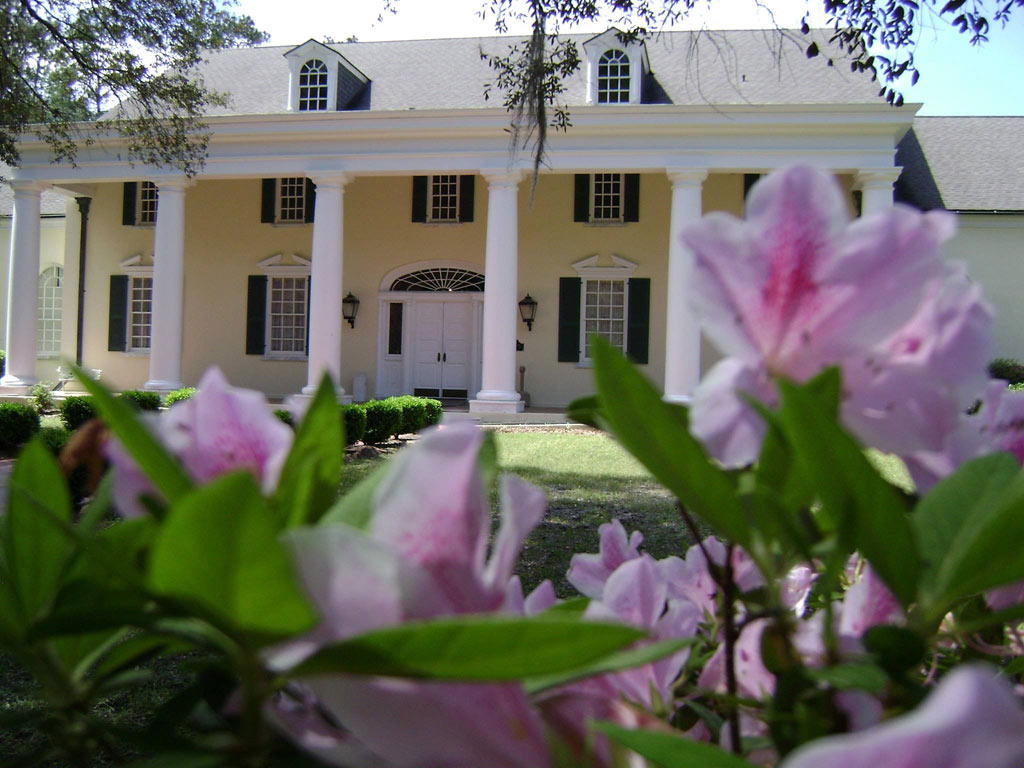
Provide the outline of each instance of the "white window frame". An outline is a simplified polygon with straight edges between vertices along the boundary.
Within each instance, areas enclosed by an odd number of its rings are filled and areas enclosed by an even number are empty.
[[[624,222],[625,209],[625,173],[592,173],[590,179],[590,224],[620,224]],[[617,177],[618,187],[617,200],[618,216],[614,217],[608,216],[599,216],[597,203],[599,194],[598,189],[598,183],[599,177]],[[600,206],[606,208],[611,206]]]
[[[306,198],[306,177],[280,177],[276,179],[275,210],[275,223],[288,225],[295,224],[305,224],[305,212],[307,203]],[[284,209],[283,205],[284,197],[284,181],[298,181],[299,185],[299,195],[291,197],[300,201],[298,212],[298,218],[289,218],[285,219],[283,215]]]
[[[273,327],[273,299],[274,281],[282,279],[300,279],[307,286],[311,271],[311,261],[293,254],[286,258],[283,254],[278,254],[263,261],[258,264],[262,272],[267,276],[265,321],[264,330],[264,359],[273,360],[308,360],[308,350],[305,340],[308,336],[310,317],[310,310],[307,289],[304,306],[306,326],[301,350],[274,350]]]
[[[144,180],[138,183],[136,194],[136,226],[151,227],[156,225],[158,213],[159,187],[153,182]],[[147,195],[151,190],[153,195]]]
[[[125,354],[149,355],[152,344],[152,305],[155,286],[153,282],[154,269],[152,264],[144,264],[142,254],[138,254],[121,263],[121,270],[129,277],[126,303]],[[150,279],[149,315],[148,332],[149,346],[136,346],[132,345],[134,324],[133,298],[136,286],[136,281]]]
[[[599,266],[600,256],[595,255],[571,265],[581,279],[580,310],[580,339],[579,344],[580,354],[579,367],[592,367],[593,361],[587,354],[587,292],[588,282],[609,281],[621,283],[623,296],[622,307],[622,340],[621,347],[617,347],[624,353],[628,347],[629,280],[639,265],[613,254],[611,256],[612,266]],[[597,333],[608,339],[603,333]]]
[[[437,174],[428,176],[427,222],[441,224],[459,223],[460,205],[461,201],[460,194],[460,185],[461,180],[459,174]],[[440,196],[436,189],[436,183],[443,183],[441,179],[451,179],[454,186],[454,193],[448,196],[454,198],[450,207],[453,215],[449,218],[434,217],[434,209],[440,207],[437,203]]]
[[[621,49],[616,48],[604,51],[598,59],[597,70],[596,102],[600,104],[615,104],[632,103],[632,88],[633,72],[632,63],[627,53]],[[603,67],[616,67],[616,74],[613,78],[607,72],[602,76]],[[617,87],[613,89],[609,87],[602,88],[602,80],[616,82]],[[616,96],[614,100],[607,98],[612,95]],[[625,89],[621,86],[625,79]],[[626,75],[621,74],[624,68]],[[615,55],[615,61],[610,60]]]
[[[639,104],[642,100],[642,88],[645,75],[650,72],[650,65],[645,44],[641,41],[623,43],[619,38],[618,30],[611,28],[583,43],[583,55],[586,62],[587,84],[587,104],[611,108],[628,104]],[[629,72],[629,87],[628,100],[610,103],[599,101],[598,86],[600,61],[609,51],[622,51],[628,60]]]
[[[38,330],[37,357],[45,359],[59,357],[61,352],[63,309],[63,265],[51,264],[40,272],[38,280],[38,302],[37,306]],[[47,346],[48,341],[53,343]]]
[[[299,67],[297,85],[297,111],[304,112],[324,112],[330,110],[330,101],[332,92],[330,72],[330,67],[326,61],[321,58],[315,56],[302,62]],[[318,82],[313,86],[308,81],[315,74]],[[314,97],[308,95],[309,89],[316,89],[318,95]],[[315,72],[311,71],[314,64],[320,65]],[[302,84],[304,78],[308,78],[306,84]],[[313,102],[317,106],[309,106]],[[319,96],[322,90],[323,96]]]

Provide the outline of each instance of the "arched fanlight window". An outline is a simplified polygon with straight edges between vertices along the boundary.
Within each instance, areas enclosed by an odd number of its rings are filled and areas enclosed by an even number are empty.
[[[312,59],[302,65],[299,75],[299,96],[298,107],[299,111],[326,111],[328,107],[328,69],[326,64],[318,59]]]
[[[484,288],[484,275],[464,269],[443,267],[419,270],[409,273],[394,280],[390,289],[396,291],[449,292],[482,292]]]
[[[62,314],[62,287],[63,267],[54,265],[41,272],[38,281],[38,352],[39,356],[56,356],[60,354],[61,348]]]
[[[627,55],[621,50],[614,49],[604,53],[598,61],[598,75],[597,98],[598,103],[628,103],[630,99],[630,65]]]

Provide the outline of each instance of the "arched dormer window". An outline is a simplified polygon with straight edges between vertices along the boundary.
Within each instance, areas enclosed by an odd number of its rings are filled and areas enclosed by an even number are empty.
[[[299,92],[298,107],[299,111],[326,111],[328,107],[328,69],[326,64],[318,59],[311,59],[302,65],[299,75]]]
[[[616,49],[605,52],[599,59],[598,68],[597,101],[603,104],[628,103],[630,99],[630,63],[626,53],[621,50]]]

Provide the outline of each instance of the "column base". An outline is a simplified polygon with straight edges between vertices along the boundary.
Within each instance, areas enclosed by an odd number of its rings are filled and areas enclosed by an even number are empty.
[[[353,397],[347,394],[343,387],[336,387],[336,397],[339,403],[344,404],[349,404],[353,403]],[[298,396],[310,398],[315,395],[319,388],[319,385],[306,385],[301,390]]]
[[[687,406],[691,405],[693,400],[692,395],[672,395],[666,394],[662,399],[666,402],[674,404],[685,405]]]
[[[171,392],[183,388],[184,384],[180,381],[166,380],[157,380],[149,380],[144,383],[143,389],[161,392]]]
[[[0,387],[7,389],[16,389],[23,388],[26,395],[28,389],[39,382],[38,378],[34,376],[19,376],[12,374],[5,374],[0,380]],[[22,394],[17,392],[10,392],[10,394]]]
[[[502,393],[510,396],[501,399],[481,398],[479,396],[486,393],[480,393],[477,399],[473,399],[469,401],[469,413],[516,413],[523,412],[525,405],[522,399],[515,393]]]

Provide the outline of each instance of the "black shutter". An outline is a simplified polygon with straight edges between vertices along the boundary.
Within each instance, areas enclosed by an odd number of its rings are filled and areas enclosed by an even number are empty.
[[[745,201],[755,183],[761,178],[761,174],[753,173],[746,173],[743,178],[744,186],[744,199]]]
[[[631,278],[628,282],[627,350],[627,354],[635,363],[648,364],[650,295],[650,286],[651,282],[649,278]]]
[[[580,324],[581,294],[582,280],[578,277],[562,277],[559,282],[558,339],[558,362],[579,362],[580,356]]]
[[[575,174],[574,197],[574,222],[590,222],[591,201],[590,196],[590,174]]]
[[[310,320],[311,288],[311,277],[307,276],[306,316],[306,323],[305,346],[307,357],[309,352]]]
[[[316,186],[312,180],[308,178],[305,180],[304,223],[313,223],[315,216],[316,190]]]
[[[273,178],[262,178],[261,195],[261,223],[274,223],[276,219],[276,208],[277,180]]]
[[[412,201],[412,213],[411,220],[414,222],[427,222],[427,176],[413,176]]]
[[[265,333],[266,311],[267,275],[249,275],[248,280],[248,290],[246,324],[246,355],[263,355],[265,351]]]
[[[110,275],[110,286],[108,322],[108,351],[125,351],[127,347],[128,275]]]
[[[472,222],[474,213],[474,197],[475,177],[472,175],[461,175],[459,181],[459,222]]]
[[[852,190],[852,198],[855,217],[861,217],[863,212],[863,194],[862,190]]]
[[[623,220],[626,222],[639,222],[639,188],[640,174],[624,174],[624,184],[623,197],[624,201],[623,212]]]
[[[137,182],[124,182],[123,189],[123,226],[134,226],[136,223]]]

